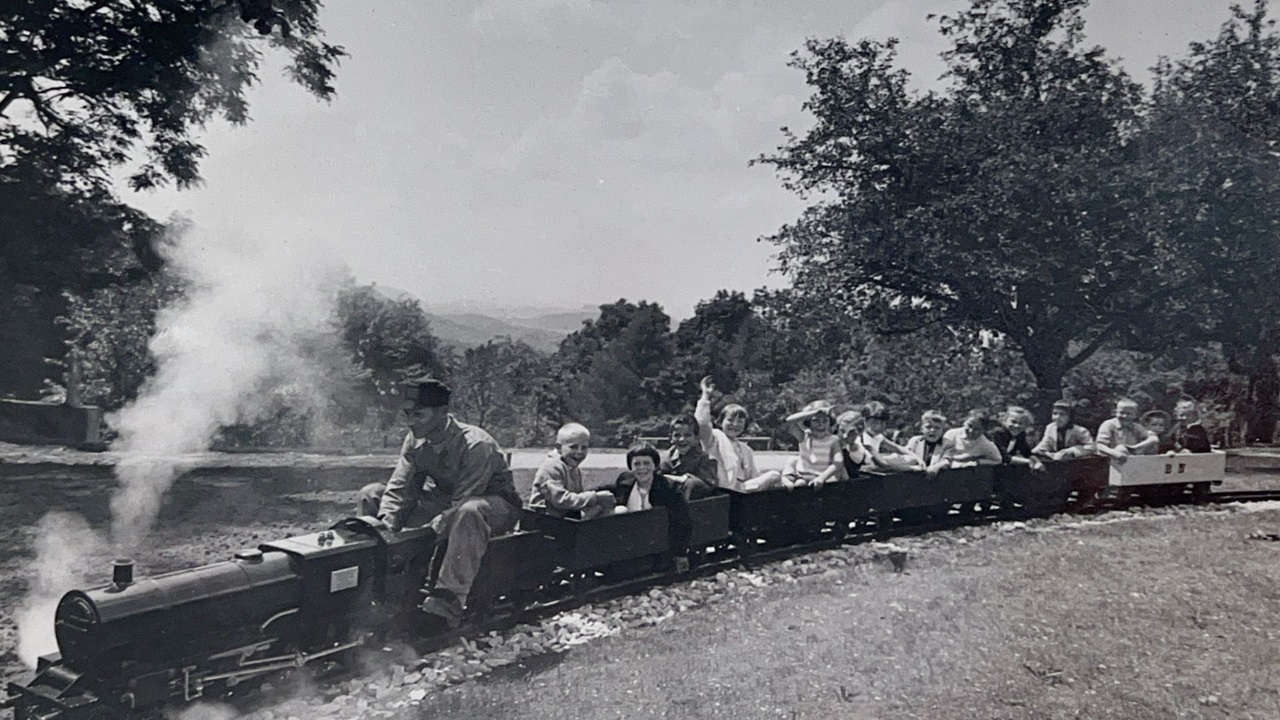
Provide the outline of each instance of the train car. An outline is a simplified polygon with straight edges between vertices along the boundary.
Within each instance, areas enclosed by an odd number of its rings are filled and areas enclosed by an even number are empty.
[[[1213,484],[1220,484],[1225,473],[1226,453],[1219,451],[1205,453],[1187,453],[1171,455],[1144,455],[1130,456],[1122,463],[1112,461],[1109,468],[1108,487],[1121,498],[1138,498],[1151,501],[1166,501],[1186,495],[1203,496],[1211,492]]]
[[[1034,471],[1027,465],[1002,465],[993,468],[995,498],[1002,517],[1013,518],[1044,517],[1065,511],[1074,504],[1083,504],[1092,500],[1107,486],[1109,462],[1105,457],[1088,457],[1076,459],[1045,462],[1043,471]]]
[[[552,562],[577,586],[586,587],[581,582],[592,578],[597,570],[614,580],[652,572],[670,550],[668,509],[664,507],[654,507],[647,510],[608,515],[590,520],[558,517],[526,508],[522,511],[521,528],[541,533],[546,539]]]

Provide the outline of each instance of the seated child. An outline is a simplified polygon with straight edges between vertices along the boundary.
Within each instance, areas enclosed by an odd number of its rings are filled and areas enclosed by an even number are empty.
[[[998,448],[986,435],[987,415],[979,409],[969,413],[961,427],[948,430],[943,437],[945,447],[942,462],[944,468],[974,467],[984,465],[998,465],[1002,463],[1002,457]]]
[[[1182,398],[1175,406],[1175,414],[1177,422],[1171,433],[1172,446],[1170,450],[1176,453],[1207,453],[1213,451],[1207,431],[1201,423],[1196,400],[1189,398]]]
[[[1139,423],[1156,436],[1158,440],[1157,453],[1165,453],[1173,450],[1173,443],[1170,433],[1171,419],[1168,414],[1160,410],[1153,410],[1142,415]]]
[[[1093,438],[1087,429],[1074,423],[1074,403],[1067,400],[1058,400],[1052,406],[1051,423],[1047,425],[1039,442],[1033,450],[1034,454],[1042,459],[1053,460],[1066,460],[1093,455]]]
[[[698,435],[698,422],[692,415],[682,414],[673,419],[670,432],[671,444],[667,460],[661,464],[661,472],[670,477],[679,484],[686,499],[696,499],[714,494],[718,486],[718,470],[715,462],[702,450]]]
[[[692,523],[688,503],[681,490],[671,479],[658,472],[660,457],[656,449],[646,443],[631,447],[626,455],[628,471],[621,473],[611,489],[618,506],[614,510],[619,513],[642,511],[656,506],[668,508],[670,549],[680,571],[688,569],[687,557],[692,529]]]
[[[872,465],[866,469],[894,472],[922,469],[922,465],[915,461],[908,449],[899,445],[884,434],[890,414],[882,403],[872,400],[862,407],[861,414],[865,422],[865,428],[861,439],[862,445],[869,454]]]
[[[870,455],[862,444],[861,440],[865,427],[864,421],[859,411],[851,410],[843,413],[836,418],[837,436],[840,440],[840,469],[838,475],[840,480],[848,480],[858,477],[861,473],[864,466],[871,462]]]
[[[558,429],[556,449],[550,452],[535,475],[529,503],[530,508],[559,517],[591,519],[612,513],[615,504],[613,492],[608,490],[592,491],[584,490],[580,465],[587,455],[590,442],[590,432],[583,426],[576,423],[569,423]]]
[[[1122,398],[1116,404],[1115,417],[1105,421],[1100,425],[1097,435],[1096,449],[1098,453],[1105,455],[1122,464],[1129,455],[1148,455],[1156,453],[1159,443],[1158,438],[1137,422],[1138,416],[1138,403],[1130,398]]]
[[[824,400],[810,402],[802,411],[786,417],[787,427],[799,441],[798,456],[789,460],[782,474],[782,486],[789,488],[810,485],[821,485],[835,479],[841,465],[837,462],[841,439],[831,432],[833,424],[832,404]]]
[[[781,474],[776,471],[758,472],[752,449],[739,438],[749,425],[749,418],[746,408],[737,404],[725,405],[720,414],[719,429],[712,427],[711,419],[712,395],[716,389],[710,377],[704,377],[700,383],[701,393],[694,415],[698,425],[698,434],[702,450],[716,463],[718,487],[744,492],[751,492],[781,485]]]
[[[1035,457],[1027,437],[1027,431],[1032,427],[1034,420],[1029,411],[1019,406],[1009,406],[1001,417],[1001,425],[992,431],[990,438],[1000,453],[1003,464],[1029,465],[1036,470],[1043,470],[1043,463]]]
[[[937,410],[931,409],[925,411],[921,417],[921,434],[913,437],[907,443],[907,451],[910,456],[919,463],[919,467],[927,469],[934,468],[944,457],[946,445],[943,441],[947,426],[947,417]],[[936,475],[937,469],[933,469],[931,473]]]

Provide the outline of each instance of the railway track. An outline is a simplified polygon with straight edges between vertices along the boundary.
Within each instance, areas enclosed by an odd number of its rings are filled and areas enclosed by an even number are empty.
[[[1280,501],[1280,490],[1261,490],[1254,491],[1215,492],[1203,499],[1207,502],[1218,504],[1226,504],[1236,502],[1248,503],[1253,502]]]

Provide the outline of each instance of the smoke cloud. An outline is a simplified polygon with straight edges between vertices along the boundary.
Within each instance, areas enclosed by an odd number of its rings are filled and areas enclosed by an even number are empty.
[[[57,603],[67,590],[84,585],[88,571],[86,558],[93,548],[101,548],[102,540],[79,515],[56,512],[44,515],[38,526],[35,550],[38,559],[32,584],[16,614],[18,629],[17,653],[24,664],[34,667],[39,656],[57,651],[53,620]]]
[[[332,376],[314,362],[317,339],[332,333],[331,318],[338,286],[347,276],[344,266],[311,248],[277,238],[257,243],[242,237],[213,237],[190,227],[172,232],[161,251],[186,288],[182,299],[161,311],[149,346],[158,368],[134,401],[107,419],[119,434],[111,449],[118,453],[115,471],[119,485],[110,502],[112,517],[109,538],[94,532],[80,516],[50,513],[41,521],[29,574],[33,583],[18,613],[20,659],[32,667],[39,656],[57,650],[53,632],[56,603],[67,590],[104,584],[101,573],[90,578],[91,565],[101,571],[104,556],[135,557],[158,516],[167,489],[198,460],[192,456],[208,450],[221,427],[252,422],[278,407],[280,397],[322,408]]]
[[[165,493],[183,469],[183,456],[208,450],[219,428],[259,419],[273,407],[274,392],[285,386],[312,386],[320,382],[305,353],[312,339],[326,331],[336,287],[344,272],[342,266],[309,249],[284,241],[252,243],[239,238],[210,238],[197,230],[189,229],[176,235],[163,251],[170,266],[184,281],[187,291],[183,300],[162,310],[157,319],[157,331],[149,346],[157,362],[157,372],[134,401],[108,419],[120,435],[111,448],[122,455],[115,469],[121,486],[112,500],[112,538],[125,549],[136,547],[155,520]],[[311,397],[323,395],[322,388],[314,388]]]

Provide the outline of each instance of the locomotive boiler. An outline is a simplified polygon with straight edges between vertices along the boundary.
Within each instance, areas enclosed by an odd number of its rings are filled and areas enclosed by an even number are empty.
[[[436,536],[428,527],[391,534],[369,517],[344,520],[332,529],[268,543],[236,554],[233,560],[133,581],[131,564],[117,561],[110,586],[66,593],[55,611],[55,633],[60,653],[40,658],[35,678],[28,685],[9,684],[16,720],[110,717],[223,694],[244,683],[249,683],[350,650],[414,617],[414,600],[429,570]]]

